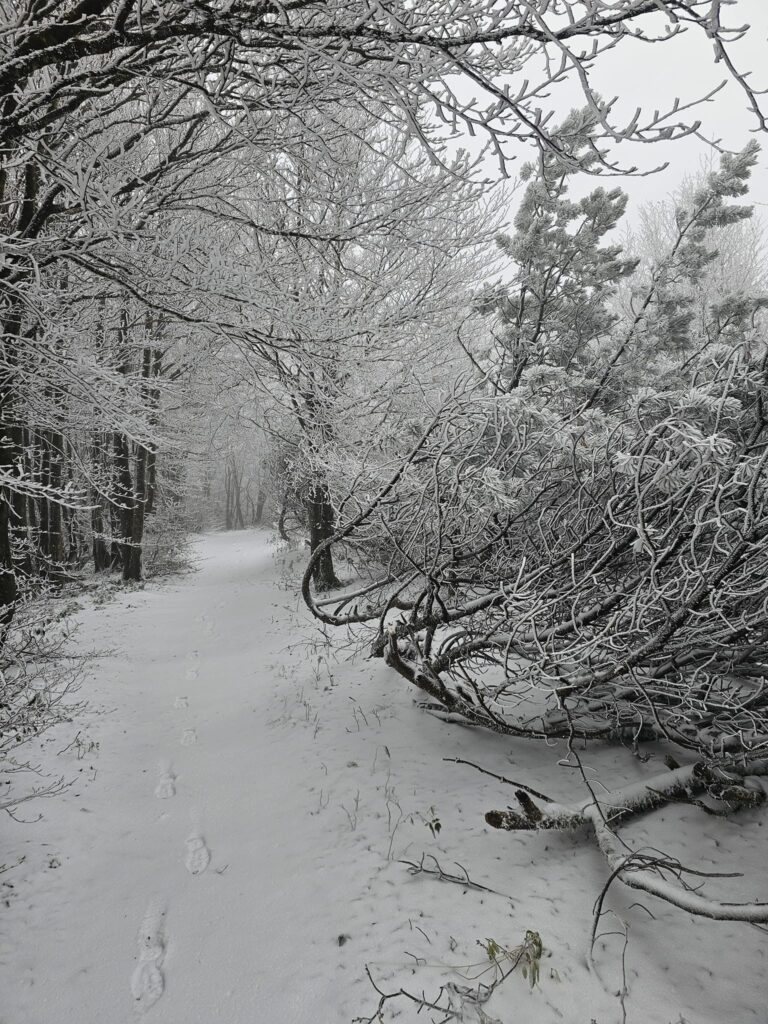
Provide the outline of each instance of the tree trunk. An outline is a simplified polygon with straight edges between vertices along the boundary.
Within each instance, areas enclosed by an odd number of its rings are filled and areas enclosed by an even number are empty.
[[[114,500],[117,510],[119,555],[125,581],[135,579],[135,563],[131,555],[135,499],[130,464],[130,448],[128,439],[120,432],[115,432],[114,437],[114,452],[115,474]]]
[[[225,490],[225,530],[231,530],[233,522],[233,489],[231,468],[228,464],[225,468],[224,486]]]
[[[245,529],[245,522],[241,501],[242,479],[242,472],[236,473],[235,500],[235,521],[237,529]]]
[[[60,580],[65,559],[62,506],[58,501],[44,497],[41,502],[41,526],[39,543],[46,562],[46,575],[52,580]],[[57,493],[62,489],[63,438],[59,433],[51,431],[42,431],[41,444],[43,452],[43,463],[41,469],[41,481],[44,486]]]
[[[142,446],[138,446],[136,461],[135,490],[133,496],[133,505],[130,523],[130,543],[123,567],[123,578],[127,581],[139,581],[142,577],[142,551],[146,506],[147,468],[149,454],[148,449]]]
[[[277,526],[279,536],[282,540],[287,541],[291,539],[287,531],[285,525],[285,521],[287,513],[287,502],[285,498],[282,503],[278,517]]]
[[[4,640],[5,632],[13,618],[18,591],[13,561],[9,526],[10,508],[7,494],[1,494],[0,499],[0,628],[0,640]]]
[[[135,459],[135,484],[131,489],[131,502],[125,518],[127,542],[123,560],[123,580],[128,581],[139,581],[142,577],[142,548],[146,515],[150,506],[150,491],[153,506],[156,468],[156,458],[155,451],[146,445],[137,444]],[[159,369],[158,355],[150,346],[145,346],[142,355],[142,391],[145,402],[152,409],[156,408],[159,397],[156,389],[151,389],[148,384],[150,379]],[[156,328],[148,314],[147,319],[147,330],[150,335]],[[125,480],[130,487],[130,475]]]
[[[93,507],[91,512],[92,542],[92,554],[95,572],[101,572],[109,569],[111,560],[104,532],[104,511],[98,497],[92,496]]]
[[[307,503],[310,531],[310,547],[312,554],[323,541],[330,537],[334,532],[335,518],[334,511],[330,501],[330,494],[327,486],[323,480],[316,480],[311,484]],[[323,552],[314,569],[313,578],[316,588],[323,590],[335,588],[341,585],[335,573],[332,551],[329,547]]]
[[[245,520],[242,508],[242,471],[238,470],[237,463],[235,457],[229,457],[225,469],[225,529],[245,529]]]
[[[90,492],[91,510],[92,554],[95,573],[109,570],[111,563],[109,547],[107,541],[104,504],[101,493],[96,486],[92,486]],[[100,479],[104,461],[104,444],[103,437],[96,433],[93,437],[91,445],[91,453],[92,471],[95,479]]]
[[[146,470],[145,506],[144,511],[145,516],[152,514],[155,510],[155,503],[157,480],[157,452],[153,449],[147,449]]]
[[[253,515],[253,525],[259,525],[262,523],[264,506],[266,501],[267,495],[265,491],[260,487],[258,491],[254,514]]]
[[[11,536],[11,526],[13,513],[13,496],[7,487],[0,489],[0,628],[0,648],[5,637],[6,630],[13,618],[18,594],[18,589],[13,557],[13,548]],[[19,431],[10,421],[13,383],[12,374],[6,369],[4,382],[0,394],[0,469],[11,475],[14,469],[19,449]],[[2,324],[5,362],[10,369],[16,362],[16,344],[21,332],[21,312],[15,299],[11,298],[11,307]]]
[[[32,542],[30,526],[30,505],[34,508],[34,500],[26,495],[15,491],[10,496],[11,506],[9,522],[11,542],[17,572],[21,577],[28,578],[35,575],[36,569],[33,556],[34,546]]]
[[[155,509],[155,501],[157,485],[157,448],[151,444],[146,447],[146,468],[145,472],[146,480],[144,488],[144,517],[151,515]],[[162,373],[162,351],[158,349],[145,348],[143,363],[143,373],[145,377],[158,379]],[[160,391],[158,387],[148,389],[148,400],[153,412],[151,422],[155,422],[155,412],[159,408],[160,398]],[[155,328],[156,334],[161,330],[159,326]]]

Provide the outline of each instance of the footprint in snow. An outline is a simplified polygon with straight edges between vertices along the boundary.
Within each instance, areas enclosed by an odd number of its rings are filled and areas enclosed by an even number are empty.
[[[168,799],[175,796],[175,786],[173,778],[164,778],[159,781],[155,790],[155,796],[159,799]]]
[[[170,763],[164,762],[160,764],[158,780],[155,790],[155,795],[157,799],[167,799],[175,796],[175,776],[172,771]]]
[[[189,702],[187,696],[177,696],[174,702],[174,707],[177,709],[187,709],[189,706]]]
[[[212,621],[206,614],[202,614],[197,620],[202,626],[206,633],[213,635],[216,629],[215,625]]]
[[[197,735],[195,729],[190,728],[183,731],[180,741],[181,745],[186,746],[194,745],[197,741]]]
[[[164,991],[164,980],[162,972],[155,962],[142,962],[136,967],[131,980],[131,990],[137,1005],[139,1009],[144,1010],[149,1009],[162,995]]]
[[[199,663],[199,652],[196,650],[191,650],[186,654],[187,670],[189,672],[196,671],[196,667]]]
[[[210,861],[210,853],[202,836],[193,833],[186,841],[187,853],[185,861],[186,868],[191,874],[195,875],[203,873],[209,865]]]
[[[158,903],[151,903],[146,912],[138,936],[138,954],[139,962],[131,977],[131,991],[138,1008],[143,1011],[149,1009],[164,993],[164,978],[161,967],[165,952],[165,941],[163,932],[164,910]]]

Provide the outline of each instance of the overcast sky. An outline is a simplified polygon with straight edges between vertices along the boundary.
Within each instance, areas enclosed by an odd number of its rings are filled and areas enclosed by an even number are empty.
[[[727,68],[714,62],[713,44],[702,33],[689,29],[674,39],[650,45],[626,41],[602,56],[591,77],[592,84],[606,99],[618,96],[613,123],[626,123],[639,105],[650,117],[655,109],[667,110],[676,96],[683,104],[699,98],[728,77]],[[611,179],[611,184],[620,184],[630,194],[629,221],[641,204],[667,197],[687,175],[698,170],[713,151],[703,139],[693,137],[673,143],[648,145],[624,144],[613,150],[624,166],[636,165],[646,170],[668,161],[670,167],[649,177]],[[717,140],[728,149],[739,150],[755,136],[765,144],[753,181],[750,200],[768,216],[768,133],[754,133],[758,122],[749,109],[747,95],[731,80],[712,101],[685,116],[702,121],[701,133],[708,139]],[[768,0],[738,0],[722,8],[722,22],[729,27],[748,24],[750,28],[745,37],[728,48],[739,71],[753,71],[749,81],[756,88],[768,89]],[[558,112],[583,104],[574,82],[566,89],[554,90],[552,101]],[[760,98],[764,110],[768,111],[768,95]],[[585,181],[585,187],[594,187],[594,179]],[[521,151],[521,164],[528,155]]]
[[[662,45],[624,44],[605,57],[594,79],[605,96],[618,94],[624,110],[629,114],[639,105],[651,112],[676,96],[684,102],[697,98],[728,76],[723,64],[714,64],[712,44],[701,34],[690,30],[678,38]],[[755,135],[757,120],[749,110],[747,97],[737,84],[729,82],[713,101],[700,108],[696,116],[702,120],[702,133],[730,149],[740,149],[753,137],[764,141],[764,151],[753,177],[752,200],[756,206],[768,207],[768,135],[761,132]],[[625,147],[633,162],[648,168],[668,159],[670,167],[657,175],[625,183],[633,205],[665,197],[691,171],[696,171],[710,148],[700,139],[692,138],[662,146],[648,146]],[[739,70],[753,71],[750,81],[754,87],[768,89],[768,0],[737,0],[730,8],[723,6],[723,23],[730,26],[749,23],[750,29],[745,38],[731,46],[729,51]],[[768,95],[761,98],[763,109],[768,111]]]

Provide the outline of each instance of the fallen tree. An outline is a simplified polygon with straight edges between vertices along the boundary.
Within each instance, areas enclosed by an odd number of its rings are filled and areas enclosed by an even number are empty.
[[[592,789],[588,800],[564,806],[553,801],[538,802],[522,789],[515,793],[521,810],[491,810],[485,816],[486,822],[494,828],[512,831],[549,829],[560,830],[587,828],[592,834],[610,870],[610,877],[596,905],[593,939],[607,888],[615,878],[630,887],[661,899],[697,916],[755,924],[768,922],[768,902],[726,903],[701,895],[685,878],[692,875],[700,881],[702,874],[663,854],[632,851],[622,842],[615,829],[620,823],[674,801],[692,802],[715,814],[700,798],[704,794],[729,810],[757,806],[765,801],[765,793],[757,777],[768,775],[768,761],[762,760],[745,764],[715,765],[702,762],[675,768],[638,783],[607,792],[598,798]]]
[[[493,319],[490,345],[469,352],[477,373],[474,383],[456,389],[388,480],[382,459],[357,462],[355,482],[336,480],[340,506],[359,508],[326,543],[371,552],[368,578],[352,592],[317,604],[306,577],[304,595],[314,614],[327,624],[373,629],[372,650],[425,696],[427,709],[443,718],[519,738],[616,742],[637,753],[647,743],[675,746],[691,764],[634,791],[565,808],[520,796],[521,812],[491,812],[488,823],[504,829],[590,826],[613,874],[694,913],[752,922],[765,920],[765,906],[721,906],[661,877],[672,861],[625,852],[613,829],[618,820],[672,799],[688,799],[725,814],[763,801],[763,789],[742,780],[763,775],[768,751],[768,499],[765,472],[768,449],[768,357],[762,323],[763,296],[737,292],[716,297],[707,286],[707,270],[717,261],[717,231],[748,218],[752,209],[740,204],[758,149],[751,145],[707,176],[675,218],[675,233],[659,261],[633,280],[636,263],[603,239],[624,212],[623,194],[598,189],[578,202],[567,197],[568,167],[553,157],[529,186],[515,222],[516,234],[500,243],[517,264],[514,284],[480,296],[478,310]],[[592,124],[587,113],[570,115],[563,132],[576,155],[588,149]],[[628,312],[618,305],[619,283],[631,288]]]

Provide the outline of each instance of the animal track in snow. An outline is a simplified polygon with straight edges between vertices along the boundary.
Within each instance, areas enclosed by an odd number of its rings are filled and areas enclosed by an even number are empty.
[[[148,1010],[164,993],[164,978],[161,967],[165,952],[165,941],[163,931],[165,912],[161,905],[154,902],[149,904],[138,935],[138,956],[139,962],[131,977],[131,990],[137,1007],[142,1010]]]
[[[191,680],[197,678],[199,674],[197,668],[193,667],[189,667],[186,671],[185,675],[186,679]]]
[[[207,847],[203,838],[198,834],[194,833],[186,840],[187,853],[185,864],[188,871],[194,875],[203,873],[207,868],[210,862],[210,852]]]
[[[196,729],[190,728],[183,731],[180,741],[181,745],[186,746],[191,746],[197,742],[197,738]]]
[[[189,702],[187,696],[177,696],[174,702],[174,707],[177,709],[187,709],[189,706]],[[195,675],[197,674],[195,670]]]

